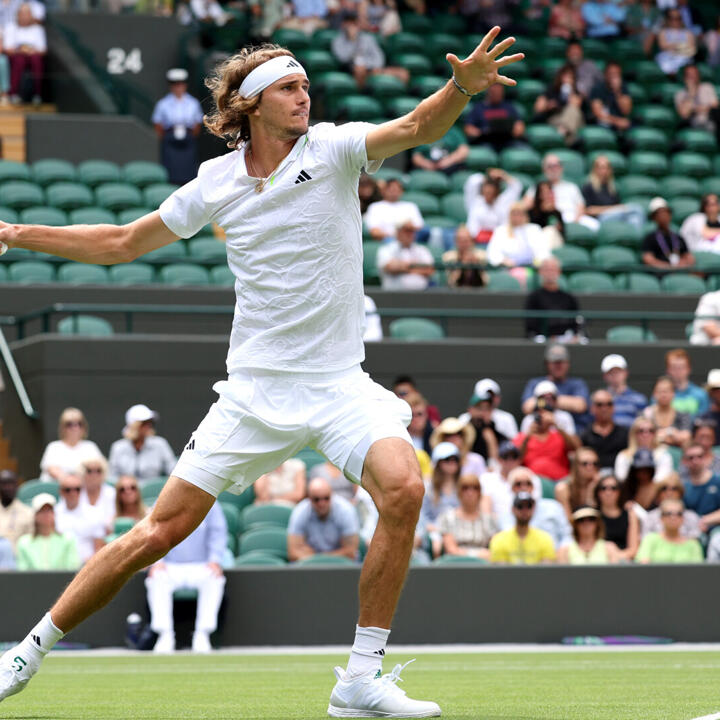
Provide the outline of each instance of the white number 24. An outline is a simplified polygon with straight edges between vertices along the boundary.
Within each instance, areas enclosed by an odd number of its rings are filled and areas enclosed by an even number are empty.
[[[142,71],[143,65],[141,51],[139,48],[134,48],[127,52],[123,49],[118,47],[108,49],[107,56],[108,60],[107,65],[107,72],[111,74],[120,75],[129,72],[136,74]]]

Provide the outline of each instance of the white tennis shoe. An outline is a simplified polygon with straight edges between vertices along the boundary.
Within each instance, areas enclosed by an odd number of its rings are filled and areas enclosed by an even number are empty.
[[[40,659],[33,657],[28,653],[22,652],[18,645],[4,653],[0,659],[0,702],[6,698],[22,691],[39,668]]]
[[[331,694],[328,715],[332,717],[365,718],[369,717],[392,718],[415,718],[438,717],[442,714],[440,707],[434,702],[413,700],[407,697],[406,693],[397,686],[402,671],[413,659],[403,665],[396,665],[390,674],[380,675],[367,674],[350,678],[342,667],[336,667],[334,671],[337,678],[337,682]]]

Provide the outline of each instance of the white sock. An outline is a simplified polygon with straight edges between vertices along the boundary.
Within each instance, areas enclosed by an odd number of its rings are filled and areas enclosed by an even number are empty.
[[[381,668],[387,642],[391,630],[375,627],[364,627],[356,626],[356,634],[346,671],[349,676],[359,676],[370,672],[377,673]]]
[[[65,634],[55,626],[51,619],[50,612],[47,612],[38,624],[33,628],[25,639],[20,644],[21,649],[35,655],[41,660]]]

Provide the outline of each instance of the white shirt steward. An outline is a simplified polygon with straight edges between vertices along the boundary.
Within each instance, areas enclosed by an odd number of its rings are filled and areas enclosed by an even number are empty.
[[[173,472],[215,496],[225,488],[237,493],[307,445],[320,451],[352,480],[359,482],[365,454],[374,440],[387,437],[409,438],[405,429],[410,417],[409,406],[369,379],[359,366],[364,358],[363,331],[365,323],[360,205],[357,189],[362,166],[374,172],[380,164],[367,161],[366,134],[376,126],[366,123],[349,123],[339,127],[323,122],[301,136],[260,192],[256,192],[257,178],[249,177],[245,162],[245,147],[202,164],[197,178],[173,193],[160,207],[160,216],[169,230],[187,239],[209,222],[216,222],[226,232],[228,263],[235,277],[236,303],[227,362],[229,380],[214,385],[220,397],[193,435]]]

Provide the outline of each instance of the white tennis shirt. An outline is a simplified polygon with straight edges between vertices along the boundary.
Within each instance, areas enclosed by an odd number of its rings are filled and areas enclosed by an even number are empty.
[[[296,372],[332,372],[351,368],[364,360],[363,334],[364,308],[361,217],[358,193],[359,174],[363,166],[373,173],[382,162],[368,163],[365,142],[372,124],[355,122],[338,127],[329,123],[317,124],[301,137],[260,194],[255,191],[256,180],[247,175],[243,148],[201,164],[197,178],[177,190],[160,207],[160,216],[169,229],[181,237],[190,238],[209,222],[216,222],[226,231],[228,263],[235,277],[236,304],[227,363],[228,374],[248,369]]]

